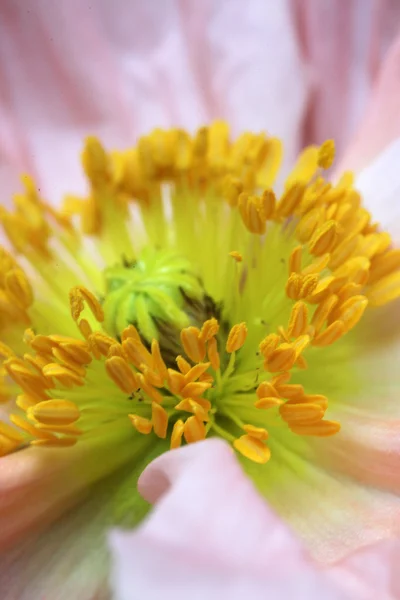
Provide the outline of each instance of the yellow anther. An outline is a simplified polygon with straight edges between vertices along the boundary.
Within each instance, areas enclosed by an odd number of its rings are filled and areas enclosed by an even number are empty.
[[[27,410],[36,404],[38,400],[31,396],[27,394],[22,394],[16,397],[16,405],[24,411],[26,412]]]
[[[179,395],[181,391],[186,385],[186,380],[183,374],[177,371],[172,369],[168,369],[167,375],[168,379],[168,385],[171,392],[176,395]]]
[[[313,303],[318,303],[324,300],[331,295],[331,286],[335,280],[334,276],[329,275],[320,280],[314,288],[311,294],[307,298],[308,302]]]
[[[147,379],[145,375],[141,373],[136,375],[138,386],[153,402],[157,403],[161,403],[163,400],[163,395],[155,389]]]
[[[274,387],[271,382],[265,381],[261,383],[260,383],[256,391],[257,396],[259,399],[267,397],[279,397],[279,395]]]
[[[35,423],[35,428],[40,430],[54,434],[58,433],[63,434],[70,436],[79,436],[83,434],[83,431],[74,424],[66,425],[51,425],[39,423]]]
[[[161,405],[156,402],[152,402],[152,422],[155,434],[159,437],[163,439],[166,437],[167,430],[168,424],[168,415],[165,409]]]
[[[315,290],[317,288],[319,277],[318,275],[311,274],[309,275],[302,276],[300,289],[299,294],[299,299],[306,298],[312,294]]]
[[[77,437],[67,436],[62,438],[56,437],[49,439],[39,439],[31,441],[31,445],[46,447],[69,447],[74,446],[77,442]]]
[[[83,167],[92,185],[97,186],[106,183],[110,178],[110,165],[109,160],[105,151],[99,140],[95,137],[89,136],[86,140],[84,149],[81,156]]]
[[[79,329],[85,339],[88,339],[91,334],[92,334],[92,329],[89,323],[86,319],[81,319],[78,324]]]
[[[301,400],[302,402],[309,403],[320,406],[320,407],[324,412],[327,410],[328,406],[328,399],[326,396],[319,394],[306,394]],[[300,400],[298,399],[293,399],[289,401],[292,402]]]
[[[95,347],[98,352],[103,356],[107,356],[110,348],[116,343],[116,340],[102,332],[96,331],[90,335],[89,340],[89,344],[93,351]]]
[[[184,411],[189,412],[195,415],[200,420],[205,422],[209,421],[209,417],[206,410],[204,408],[199,402],[190,398],[186,398],[178,403],[175,407],[176,410]]]
[[[286,343],[282,343],[264,362],[264,368],[268,371],[274,373],[274,372],[285,371],[290,370],[293,366],[297,358],[296,354],[296,350],[291,345]]]
[[[15,354],[11,348],[10,348],[4,343],[0,341],[0,358],[11,358],[15,356]]]
[[[181,447],[182,438],[184,431],[184,423],[183,421],[179,419],[180,420],[176,421],[173,427],[171,435],[170,450],[177,448]]]
[[[79,319],[80,315],[84,309],[84,303],[83,298],[78,288],[71,288],[69,295],[71,312],[72,318],[76,321]]]
[[[133,325],[128,325],[122,332],[121,336],[121,340],[124,341],[129,338],[133,338],[139,342],[141,342],[141,339],[139,334],[137,330]]]
[[[266,220],[270,220],[273,216],[275,212],[276,202],[276,198],[274,193],[272,189],[268,189],[263,192],[261,198],[262,202],[262,206],[263,216]]]
[[[311,339],[309,335],[301,335],[295,340],[291,343],[291,345],[294,349],[296,353],[296,359],[298,359],[302,352],[309,346]]]
[[[332,166],[335,156],[335,144],[333,139],[326,140],[320,147],[318,154],[318,166],[323,169],[328,169]]]
[[[153,357],[141,341],[133,337],[129,337],[122,342],[122,346],[125,353],[128,359],[135,367],[139,368],[143,363],[150,368],[153,368]]]
[[[281,405],[284,401],[282,399],[275,397],[265,397],[258,399],[254,404],[255,407],[259,409],[265,409],[274,408]]]
[[[181,356],[177,356],[176,359],[177,364],[179,369],[182,374],[186,374],[190,371],[191,367],[190,363],[187,361]]]
[[[82,286],[78,286],[71,289],[70,294],[71,310],[74,320],[78,319],[82,311],[84,306],[83,302],[86,302],[93,315],[99,323],[104,321],[104,312],[102,308],[100,303],[94,295],[94,294]],[[81,303],[79,300],[80,297]]]
[[[326,253],[331,252],[337,241],[338,230],[338,226],[337,222],[333,220],[329,220],[319,227],[316,230],[309,243],[309,252],[315,256],[320,256]]]
[[[83,346],[80,340],[76,342],[70,342],[60,343],[59,349],[69,356],[71,360],[80,365],[87,365],[91,363],[92,359],[91,355],[88,351],[87,347]],[[55,349],[53,347],[53,355]]]
[[[124,393],[129,394],[137,390],[139,386],[138,383],[137,378],[128,364],[122,357],[114,356],[106,359],[105,364],[106,370],[108,375],[114,382]]]
[[[167,368],[161,354],[159,342],[154,339],[151,345],[151,353],[153,360],[154,368],[160,376],[163,382],[167,377]]]
[[[245,322],[234,325],[230,331],[226,344],[226,352],[231,353],[238,351],[244,344],[247,336],[248,330]]]
[[[243,184],[240,180],[236,179],[231,176],[227,176],[225,182],[224,181],[223,194],[224,198],[226,199],[230,206],[235,207],[238,203],[238,199],[240,195],[243,191]]]
[[[200,334],[200,339],[205,342],[209,341],[212,337],[216,336],[219,330],[219,324],[217,320],[218,319],[213,318],[204,322]]]
[[[368,304],[368,300],[365,296],[359,295],[350,298],[340,306],[336,312],[336,318],[341,320],[344,324],[346,332],[350,330],[358,323],[362,316]]]
[[[212,384],[210,382],[206,382],[196,381],[198,382],[193,382],[186,384],[184,388],[179,393],[184,397],[199,396],[203,394],[206,390],[210,388]]]
[[[270,356],[278,346],[281,340],[281,336],[273,333],[267,336],[260,342],[259,347],[260,351],[263,355],[265,359],[268,359]]]
[[[243,258],[242,254],[237,251],[231,251],[230,253],[229,251],[229,256],[230,256],[238,263],[242,262],[243,260]]]
[[[287,332],[290,337],[297,337],[303,334],[307,330],[308,322],[308,310],[307,306],[304,302],[300,301],[295,303],[292,309]]]
[[[291,299],[298,299],[302,283],[302,278],[300,274],[296,273],[292,273],[289,277],[286,284],[285,289],[287,296]]]
[[[14,442],[18,446],[22,441],[23,443],[24,438],[18,430],[5,423],[0,420],[0,455],[2,455],[1,448],[2,442],[2,438],[7,438],[10,442]]]
[[[324,254],[316,260],[302,270],[302,274],[303,276],[311,274],[317,274],[322,272],[327,266],[330,260],[330,254]]]
[[[400,297],[400,271],[396,271],[373,284],[368,290],[366,294],[371,306],[382,306]]]
[[[190,416],[186,421],[184,425],[184,436],[187,443],[193,443],[205,439],[206,435],[206,431],[204,423],[195,416]]]
[[[185,373],[185,377],[184,377],[186,384],[196,381],[201,375],[207,371],[211,364],[212,363],[208,362],[206,363],[200,363],[194,366],[188,371]]]
[[[20,415],[10,414],[10,421],[20,429],[25,432],[29,434],[33,437],[42,439],[51,440],[58,439],[50,432],[46,431],[36,428],[33,424],[28,422],[22,417]]]
[[[76,404],[68,400],[57,399],[53,399],[40,402],[28,409],[27,413],[28,417],[36,420],[41,423],[51,425],[69,425],[77,421],[80,416],[80,412]]]
[[[22,307],[26,309],[33,303],[33,294],[31,286],[24,272],[20,269],[14,268],[6,273],[5,280],[5,284],[6,290],[10,293],[12,298]]]
[[[328,266],[333,270],[338,269],[342,265],[354,254],[356,250],[359,245],[360,241],[358,236],[352,236],[346,238],[338,244],[334,251],[332,252],[330,261]]]
[[[400,249],[393,249],[388,251],[373,258],[371,265],[369,283],[372,284],[381,279],[385,277],[394,271],[400,269]]]
[[[319,225],[325,221],[325,216],[323,207],[316,207],[311,210],[305,214],[301,219],[297,225],[296,230],[296,236],[299,241],[303,244],[309,242],[313,235]]]
[[[139,433],[147,435],[148,434],[152,431],[153,425],[151,421],[149,419],[132,414],[129,414],[128,416],[131,422],[134,427]]]
[[[267,430],[263,428],[254,426],[255,425],[250,424],[246,424],[243,426],[243,430],[249,435],[254,438],[264,441],[268,439],[269,435]]]
[[[333,321],[325,330],[320,333],[313,339],[312,344],[314,346],[322,347],[330,345],[337,341],[346,331],[344,323],[341,321]]]
[[[357,284],[364,285],[369,279],[370,263],[369,259],[365,257],[355,257],[349,259],[338,268],[334,273],[337,278],[346,278],[350,281]]]
[[[291,424],[306,423],[311,423],[322,420],[324,414],[324,410],[319,405],[310,403],[286,403],[281,405],[279,409],[281,417],[287,422]]]
[[[181,334],[181,341],[186,354],[192,361],[197,363],[203,361],[205,357],[206,353],[206,346],[204,341],[200,337],[200,330],[196,327],[191,327],[182,329]]]
[[[257,234],[264,234],[266,230],[266,220],[263,211],[263,202],[261,198],[257,196],[251,196],[244,192],[240,194],[238,201],[238,206],[243,222],[250,232]]]
[[[220,357],[219,355],[217,342],[216,338],[212,338],[207,344],[207,356],[211,364],[212,368],[216,371],[220,368]]]
[[[328,319],[331,313],[338,302],[338,296],[334,295],[330,295],[324,300],[320,303],[316,309],[312,318],[311,323],[314,327],[317,334],[318,334],[323,325]]]
[[[299,435],[310,436],[323,437],[327,437],[335,434],[340,431],[340,423],[334,421],[322,420],[318,422],[313,424],[291,424],[290,427],[291,431]]]
[[[277,218],[284,218],[288,217],[294,213],[302,200],[305,189],[304,185],[300,183],[295,183],[287,188],[283,194],[276,207],[275,213]]]
[[[291,253],[289,259],[289,277],[293,272],[296,273],[300,273],[301,269],[302,250],[302,246],[297,246]]]
[[[263,464],[267,463],[270,458],[271,454],[270,449],[260,440],[250,435],[246,434],[235,440],[233,443],[234,448],[240,453],[247,458],[259,464]]]
[[[163,383],[164,379],[160,376],[158,372],[150,368],[143,364],[139,366],[145,379],[151,386],[158,387],[158,388],[163,386]]]
[[[303,399],[305,395],[303,387],[301,384],[282,384],[277,386],[277,391],[281,397],[287,400],[291,400],[294,399],[298,400]]]
[[[318,167],[319,149],[317,146],[310,146],[305,148],[299,156],[294,167],[286,181],[286,186],[288,187],[296,182],[301,182],[308,183],[315,175]]]

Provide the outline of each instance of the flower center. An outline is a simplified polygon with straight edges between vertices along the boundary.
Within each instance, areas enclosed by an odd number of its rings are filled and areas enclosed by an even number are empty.
[[[334,149],[332,142],[306,149],[286,182],[282,195],[278,199],[271,187],[279,165],[281,150],[278,140],[246,133],[233,143],[223,122],[201,129],[193,139],[183,131],[156,131],[127,152],[107,154],[96,139],[88,139],[82,158],[91,189],[87,198],[68,197],[60,214],[43,201],[29,178],[25,178],[25,194],[15,197],[16,211],[0,213],[1,222],[19,260],[2,248],[0,260],[1,346],[3,383],[0,397],[10,404],[10,424],[0,423],[0,451],[5,454],[28,444],[43,446],[67,446],[101,435],[113,424],[112,430],[129,426],[133,437],[143,435],[169,439],[171,448],[216,434],[226,438],[244,457],[262,464],[269,460],[274,442],[290,436],[330,436],[338,432],[341,424],[325,417],[346,386],[358,385],[350,360],[357,354],[357,326],[365,311],[400,297],[400,254],[364,208],[348,174],[335,186],[325,181],[321,173],[332,164]]]

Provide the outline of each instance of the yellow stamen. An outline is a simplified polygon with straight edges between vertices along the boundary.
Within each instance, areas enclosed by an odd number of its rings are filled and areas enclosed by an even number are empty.
[[[238,263],[242,262],[243,260],[243,258],[242,254],[237,251],[231,251],[230,253],[229,251],[229,256],[230,256]]]
[[[345,332],[345,324],[341,321],[335,321],[326,328],[326,329],[317,335],[312,341],[312,345],[321,347],[331,345],[341,337]]]
[[[189,327],[181,330],[181,341],[185,351],[188,357],[195,362],[201,362],[204,360],[206,353],[206,349],[205,342],[201,339],[200,334],[200,330],[196,327]]]
[[[107,374],[124,393],[129,394],[137,390],[139,386],[137,378],[126,361],[122,357],[114,356],[106,359],[105,364]]]
[[[170,448],[171,450],[177,448],[181,447],[182,438],[184,431],[184,423],[180,418],[179,420],[175,422],[171,435],[171,439]]]
[[[334,141],[330,139],[331,140],[327,140],[320,146],[318,154],[318,166],[323,169],[328,169],[332,166],[335,156],[335,145]]]
[[[249,424],[247,424],[243,426],[243,430],[249,435],[254,438],[264,441],[268,439],[269,435],[267,430],[266,429]]]
[[[43,424],[52,425],[70,425],[79,419],[80,415],[79,409],[74,402],[66,400],[58,400],[54,399],[40,402],[28,409],[27,414],[29,418],[32,418]]]
[[[159,437],[163,439],[166,437],[167,430],[168,424],[168,415],[164,408],[156,402],[152,402],[152,421],[155,434]]]
[[[248,330],[246,323],[243,322],[233,326],[229,334],[228,339],[226,345],[226,352],[231,353],[238,351],[244,344],[247,336]]]
[[[219,324],[217,320],[218,319],[213,318],[204,322],[200,334],[200,340],[206,342],[212,339],[212,338],[218,334],[219,328]]]
[[[326,253],[331,251],[335,244],[337,239],[338,231],[338,226],[335,220],[330,220],[325,223],[316,230],[311,239],[309,243],[309,252],[315,256],[320,256]]]
[[[133,414],[129,414],[128,416],[131,422],[134,427],[139,433],[144,434],[146,435],[151,433],[153,426],[152,422],[148,419]]]
[[[202,407],[200,403],[190,398],[186,398],[178,403],[175,407],[176,410],[184,411],[189,412],[195,415],[199,419],[206,422],[209,420],[209,416],[207,414],[206,410]]]
[[[311,423],[321,420],[323,418],[324,412],[322,408],[318,405],[310,403],[301,403],[291,404],[285,403],[280,406],[280,414],[283,419],[290,424],[302,422]]]
[[[206,434],[206,430],[203,422],[196,417],[197,416],[192,416],[187,419],[184,425],[184,436],[187,443],[191,443],[199,441],[205,439]]]
[[[340,423],[334,421],[322,420],[318,422],[311,424],[291,424],[290,429],[295,433],[299,435],[310,436],[323,437],[327,437],[335,434],[340,431]]]
[[[289,259],[289,276],[293,273],[300,273],[301,269],[302,250],[302,246],[297,246],[291,253]]]
[[[303,334],[307,330],[308,322],[308,308],[304,302],[299,301],[293,306],[291,314],[289,321],[287,333],[288,333],[289,337],[297,337]]]
[[[242,454],[242,455],[256,463],[263,464],[267,463],[270,458],[271,454],[270,450],[262,441],[257,438],[250,435],[246,434],[235,440],[233,444],[236,450]]]
[[[218,351],[217,341],[214,337],[208,342],[207,347],[207,356],[211,364],[212,368],[216,371],[220,368],[220,357]]]

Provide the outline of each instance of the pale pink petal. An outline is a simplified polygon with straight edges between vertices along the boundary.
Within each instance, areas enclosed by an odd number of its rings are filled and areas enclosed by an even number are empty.
[[[146,443],[137,436],[133,441],[131,428],[121,428],[107,426],[102,434],[93,440],[89,439],[83,440],[72,448],[60,449],[28,448],[1,458],[0,467],[0,551],[6,550],[32,531],[39,532],[46,526],[79,501],[89,492],[91,485],[99,479],[109,474],[146,448]]]
[[[147,600],[166,599],[183,600],[188,597],[195,599],[228,597],[233,600],[249,596],[255,599],[270,599],[346,598],[345,594],[341,592],[311,565],[305,553],[292,534],[269,508],[242,471],[232,450],[221,440],[212,439],[164,454],[149,466],[139,480],[139,487],[145,498],[156,504],[149,518],[134,532],[114,532],[111,537],[111,544],[114,554],[114,584],[118,600],[127,600],[143,597]]]
[[[352,140],[341,162],[340,168],[350,169],[358,171],[371,162],[375,156],[391,143],[395,139],[400,136],[400,114],[398,108],[400,100],[400,37],[398,37],[388,52],[381,71],[370,98],[365,116],[356,134]]]
[[[55,3],[48,0],[37,0],[29,7],[21,0],[4,0],[0,9],[0,174],[27,170],[37,178],[42,194],[57,203],[68,189],[80,193],[85,189],[78,157],[86,134],[97,134],[108,147],[125,147],[135,142],[137,136],[155,127],[183,126],[192,129],[217,117],[227,117],[236,133],[246,128],[266,129],[283,137],[290,161],[299,147],[299,123],[304,109],[307,87],[292,26],[287,0],[282,0],[272,12],[262,0],[250,0],[245,7],[240,0],[192,2],[155,0],[151,2],[117,0],[111,4],[105,0],[90,3],[77,0]]]
[[[0,539],[9,532],[7,517],[14,523],[35,519],[35,527],[25,531],[22,540],[8,548],[0,550],[0,595],[2,600],[109,600],[110,594],[108,583],[110,568],[107,544],[107,532],[114,526],[132,527],[142,518],[147,506],[137,491],[137,480],[145,465],[162,451],[163,447],[151,440],[132,435],[119,440],[124,446],[103,445],[100,440],[96,449],[92,447],[89,455],[88,448],[76,447],[79,452],[72,457],[68,454],[71,449],[54,451],[50,454],[41,449],[40,455],[26,455],[13,462],[5,463],[9,473],[0,472]],[[37,467],[35,471],[33,464],[35,460]],[[51,522],[51,526],[43,528]]]
[[[291,0],[297,32],[304,60],[310,72],[311,84],[310,96],[304,126],[304,144],[320,142],[332,136],[335,140],[339,154],[343,152],[367,105],[368,98],[385,54],[390,44],[399,32],[400,24],[400,4],[395,0],[351,0],[344,2],[337,0]]]
[[[367,167],[363,168],[357,177],[355,185],[362,195],[364,204],[371,212],[374,220],[378,220],[383,228],[391,233],[394,239],[395,243],[400,244],[400,172],[399,168],[400,158],[400,121],[399,128],[398,137],[393,141],[378,154]],[[399,102],[400,100],[400,83],[399,85]]]

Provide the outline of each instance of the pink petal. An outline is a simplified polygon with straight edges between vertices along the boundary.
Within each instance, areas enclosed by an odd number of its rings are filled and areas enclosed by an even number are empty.
[[[388,52],[370,98],[365,116],[359,128],[341,162],[340,169],[346,169],[359,170],[370,163],[372,159],[400,135],[400,116],[398,108],[400,100],[400,79],[399,75],[400,55],[400,37],[398,37]]]
[[[300,41],[303,57],[309,70],[312,83],[304,128],[304,144],[321,142],[328,138],[334,137],[338,152],[342,153],[350,137],[359,123],[366,106],[377,73],[380,69],[383,57],[388,47],[398,33],[400,22],[400,4],[395,0],[372,0],[345,2],[334,0],[291,0],[297,33]]]
[[[232,450],[222,441],[211,439],[163,455],[148,467],[139,480],[139,487],[145,498],[157,504],[149,517],[134,533],[114,532],[111,536],[111,543],[114,554],[114,583],[118,598],[125,600],[141,597],[151,600],[161,598],[178,600],[186,598],[221,598],[224,594],[232,600],[250,596],[255,599],[274,598],[346,598],[343,594],[310,564],[300,545],[286,527],[269,508],[243,473]]]
[[[67,187],[78,194],[85,189],[78,157],[84,136],[91,133],[100,136],[106,145],[125,147],[134,142],[137,136],[155,127],[183,126],[190,129],[217,117],[227,117],[236,133],[246,128],[265,129],[284,138],[290,161],[298,150],[300,124],[307,92],[307,83],[300,59],[287,0],[283,0],[272,12],[262,0],[252,0],[245,6],[240,2],[186,2],[157,0],[150,2],[118,0],[111,5],[106,0],[91,3],[76,1],[58,3],[37,0],[33,9],[13,0],[3,0],[0,11],[0,173],[26,170],[37,177],[41,191],[51,202],[59,202]]]
[[[0,465],[0,552],[14,545],[23,537],[32,532],[39,532],[75,504],[85,497],[93,483],[109,474],[146,448],[146,441],[132,435],[132,429],[128,427],[123,429],[117,421],[119,428],[108,426],[96,438],[83,440],[71,448],[61,449],[28,448],[1,458]]]

